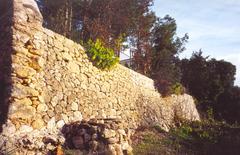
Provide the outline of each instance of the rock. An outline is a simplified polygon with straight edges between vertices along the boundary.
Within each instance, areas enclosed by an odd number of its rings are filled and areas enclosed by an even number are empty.
[[[56,113],[62,113],[63,110],[61,106],[60,105],[56,105],[55,108],[54,108]]]
[[[22,99],[28,97],[37,97],[39,94],[40,93],[36,90],[30,87],[24,86],[20,84],[17,84],[13,86],[12,93],[12,97],[19,99]]]
[[[26,22],[30,24],[31,23],[37,24],[41,25],[43,20],[43,18],[40,12],[36,2],[32,0],[23,0],[15,2],[14,3],[15,12],[14,14],[14,18],[16,21],[14,22],[26,23]]]
[[[47,115],[43,116],[43,119],[45,123],[48,123],[50,119],[51,118]]]
[[[43,68],[45,63],[44,59],[40,57],[35,57],[37,58],[32,58],[32,62],[30,64],[31,67],[38,71],[42,69]]]
[[[74,102],[77,97],[77,95],[76,94],[72,94],[68,96],[67,95],[67,99],[68,103],[70,103]]]
[[[82,121],[83,117],[80,111],[75,111],[73,114],[74,121]]]
[[[91,142],[91,150],[96,151],[97,151],[98,147],[98,142],[94,140],[94,141]]]
[[[38,100],[42,103],[44,103],[44,97],[42,96],[38,96]]]
[[[56,125],[58,129],[61,129],[65,124],[64,120],[59,120],[61,121],[58,121]]]
[[[16,131],[16,127],[15,126],[12,122],[8,121],[4,126],[3,124],[3,130],[1,134],[5,136],[9,136],[13,135]],[[2,146],[1,144],[0,146]]]
[[[31,106],[28,106],[20,104],[15,104],[11,106],[9,112],[9,117],[12,119],[17,119],[30,120],[34,115],[35,117],[36,112],[35,108]]]
[[[84,135],[84,141],[85,143],[90,141],[92,137],[90,137],[92,136],[86,133]]]
[[[126,151],[126,154],[129,155],[133,155],[133,148],[130,146],[129,146]]]
[[[50,143],[49,142],[46,146],[47,150],[48,150],[52,151],[56,149],[57,148]]]
[[[54,42],[54,46],[59,49],[61,50],[65,47],[63,47],[63,43],[57,39],[55,39]]]
[[[65,51],[62,55],[63,60],[70,61],[72,60],[72,57],[70,56],[71,55],[66,52]]]
[[[16,100],[11,104],[20,104],[30,106],[32,105],[32,101],[28,98],[24,98],[19,100],[18,99],[14,99]]]
[[[76,136],[72,138],[72,142],[75,148],[78,149],[83,149],[84,147],[84,141],[82,137],[80,136]]]
[[[45,125],[44,121],[41,119],[35,119],[37,120],[33,121],[32,126],[34,129],[40,129],[44,127]]]
[[[39,50],[31,49],[28,51],[32,54],[40,56],[44,53],[44,50],[40,49]]]
[[[70,61],[72,62],[69,62],[67,68],[68,68],[70,72],[78,74],[80,73],[80,69],[78,64],[74,62]]]
[[[121,145],[122,150],[128,150],[131,146],[127,143],[129,142],[122,142]]]
[[[116,131],[115,131],[111,129],[105,129],[103,133],[103,137],[106,138],[111,138],[116,136]]]
[[[28,133],[33,131],[33,128],[29,126],[25,125],[24,125],[20,126],[20,128],[18,130],[19,133]]]
[[[74,102],[71,104],[71,110],[76,111],[78,110],[78,104]]]
[[[120,144],[115,144],[115,150],[117,155],[124,155],[123,152],[123,151]],[[129,155],[131,154],[126,154]]]
[[[111,109],[109,113],[109,114],[112,118],[115,117],[116,117],[117,113],[115,109]]]
[[[62,118],[66,124],[67,123],[69,122],[68,116],[65,114],[61,114]]]
[[[52,118],[51,118],[49,122],[47,124],[47,129],[52,130],[54,130],[56,126],[55,117],[54,117]]]
[[[110,137],[112,138],[107,138],[106,140],[108,144],[114,144],[119,142],[119,139],[116,137]]]
[[[37,112],[41,112],[39,113],[43,112],[46,112],[48,110],[48,106],[45,104],[39,104],[37,107]]]
[[[117,130],[119,134],[120,133],[122,135],[126,136],[127,135],[124,129],[119,129]]]
[[[174,107],[172,107],[176,110],[174,110],[175,114],[175,118],[179,120],[179,121],[183,120],[196,121],[200,121],[200,117],[195,105],[194,100],[192,97],[192,96],[185,94],[181,95],[176,95],[172,96],[171,100],[172,100]]]
[[[32,68],[24,66],[20,66],[20,65],[13,64],[13,68],[15,73],[16,73],[17,77],[22,78],[30,78],[35,75],[36,75],[36,71]]]
[[[47,113],[49,117],[53,117],[55,114],[53,110],[48,110]]]
[[[58,103],[59,100],[57,96],[54,96],[51,101],[52,106],[55,107]]]
[[[107,153],[105,154],[113,155],[117,155],[117,153],[115,149],[115,146],[113,145],[108,145]]]

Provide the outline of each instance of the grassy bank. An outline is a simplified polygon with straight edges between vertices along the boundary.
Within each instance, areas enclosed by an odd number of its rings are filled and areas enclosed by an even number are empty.
[[[134,154],[139,155],[176,155],[174,154],[181,155],[240,155],[240,125],[231,125],[224,123],[217,122],[211,121],[203,121],[205,122],[184,123],[178,128],[173,129],[168,133],[163,131],[157,126],[150,128],[142,128],[137,131],[133,137]]]

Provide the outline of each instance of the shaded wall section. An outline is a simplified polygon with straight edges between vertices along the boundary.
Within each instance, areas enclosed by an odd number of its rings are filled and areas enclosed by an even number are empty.
[[[0,0],[0,51],[0,132],[2,132],[2,126],[6,121],[8,113],[9,101],[11,91],[10,91],[12,86],[11,75],[12,70],[11,66],[12,62],[11,55],[13,50],[12,48],[13,34],[12,30],[13,22],[12,23],[13,15],[13,4],[12,0]]]

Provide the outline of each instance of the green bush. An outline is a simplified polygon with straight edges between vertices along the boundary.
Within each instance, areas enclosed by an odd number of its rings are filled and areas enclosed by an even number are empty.
[[[119,63],[119,58],[114,56],[114,50],[110,48],[105,47],[104,43],[99,39],[97,39],[96,42],[94,42],[91,40],[90,39],[86,45],[87,53],[89,57],[95,66],[100,69],[107,70],[111,69],[113,67],[118,63]]]
[[[183,84],[177,83],[173,85],[172,85],[171,89],[171,93],[173,94],[180,95],[184,93],[185,93],[185,88],[181,85]]]

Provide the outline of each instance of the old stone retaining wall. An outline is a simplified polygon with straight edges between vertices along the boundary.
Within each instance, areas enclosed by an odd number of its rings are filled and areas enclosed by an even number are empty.
[[[110,71],[103,71],[96,68],[89,60],[82,46],[62,36],[42,27],[42,17],[34,1],[32,0],[14,0],[13,15],[13,22],[11,26],[12,36],[11,47],[7,47],[11,52],[11,65],[10,63],[11,73],[9,76],[11,85],[6,82],[3,84],[9,86],[4,90],[11,90],[11,95],[6,102],[9,106],[9,113],[3,131],[2,135],[6,140],[11,136],[13,141],[35,131],[40,131],[44,134],[53,132],[57,134],[64,124],[76,121],[87,120],[94,118],[117,118],[122,120],[124,127],[134,129],[141,125],[153,125],[157,124],[167,130],[174,125],[176,118],[191,120],[199,120],[199,116],[192,97],[186,94],[164,98],[155,90],[153,80],[146,77],[125,67],[118,65]],[[9,29],[2,29],[1,32],[8,33]],[[2,47],[1,53],[7,52]],[[5,59],[3,54],[1,54],[1,59]]]

